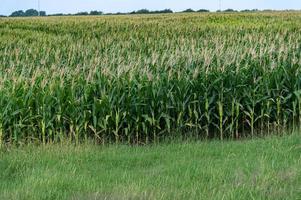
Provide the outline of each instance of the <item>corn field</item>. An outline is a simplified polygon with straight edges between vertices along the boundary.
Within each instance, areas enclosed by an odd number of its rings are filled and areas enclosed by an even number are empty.
[[[44,144],[69,141],[75,144],[91,140],[97,143],[148,143],[175,136],[188,137],[192,135],[202,138],[234,139],[280,133],[284,130],[292,130],[301,127],[301,12],[274,12],[272,13],[225,14],[183,14],[120,16],[82,17],[9,18],[0,18],[0,143],[9,143],[14,144],[35,142]]]

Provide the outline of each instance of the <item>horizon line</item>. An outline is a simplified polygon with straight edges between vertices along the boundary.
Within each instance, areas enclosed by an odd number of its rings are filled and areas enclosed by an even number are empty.
[[[129,14],[142,10],[147,10],[150,12],[162,11],[166,10],[170,10],[174,13],[181,13],[189,9],[193,10],[193,12],[197,12],[201,10],[206,10],[210,12],[224,12],[228,10],[231,10],[239,12],[244,11],[252,11],[254,12],[259,11],[257,12],[264,11],[301,11],[300,9],[260,9],[256,8],[248,9],[249,8],[243,9],[234,9],[230,8],[219,10],[220,9],[216,10],[203,8],[197,9],[188,8],[181,10],[173,10],[169,8],[160,9],[156,10],[152,10],[145,8],[143,8],[131,11],[125,12],[117,11],[119,12],[105,12],[101,10],[94,9],[90,10],[86,11],[88,10],[77,11],[72,13],[68,12],[51,12],[49,13],[45,10],[40,8],[39,10],[35,8],[28,8],[30,9],[25,9],[21,10],[21,9],[13,11],[13,12],[8,15],[2,14],[0,12],[0,16],[10,17],[11,14],[18,11],[25,11],[33,9],[39,12],[45,12],[47,13],[46,16],[59,14],[68,15],[74,15],[76,14],[94,11],[102,12],[104,16],[105,15],[108,15],[113,14],[111,15],[118,14]]]

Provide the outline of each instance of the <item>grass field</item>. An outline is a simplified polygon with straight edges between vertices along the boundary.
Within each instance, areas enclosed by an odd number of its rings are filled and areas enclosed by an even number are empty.
[[[48,200],[81,199],[180,199],[230,199],[295,200],[299,200],[301,196],[301,138],[299,133],[288,136],[278,137],[271,137],[264,139],[255,139],[250,141],[230,142],[213,141],[209,142],[182,142],[139,147],[121,146],[96,146],[92,145],[75,147],[66,145],[47,145],[43,147],[29,146],[18,148],[10,148],[1,152],[0,157],[0,199]]]
[[[0,143],[20,144],[33,142],[46,144],[70,141],[77,144],[91,139],[98,143],[150,143],[179,134],[185,137],[190,132],[197,134],[199,138],[230,138],[234,139],[279,133],[301,126],[301,12],[261,12],[260,13],[196,14],[141,15],[125,16],[18,18],[0,18]]]

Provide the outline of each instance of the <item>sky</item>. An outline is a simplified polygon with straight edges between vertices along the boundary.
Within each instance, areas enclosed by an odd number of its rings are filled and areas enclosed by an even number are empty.
[[[219,0],[40,0],[40,8],[49,14],[60,13],[74,13],[82,11],[86,11],[97,10],[105,12],[127,12],[144,8],[151,10],[158,10],[168,8],[176,11],[180,11],[189,8],[196,9],[208,9],[214,11],[219,9]],[[221,0],[222,2],[221,6],[223,10],[229,8],[238,10],[247,9],[275,9],[279,10],[290,9],[301,9],[301,0]],[[14,10],[25,10],[30,8],[34,8],[38,10],[38,0],[0,0],[0,14],[7,15],[11,14]]]

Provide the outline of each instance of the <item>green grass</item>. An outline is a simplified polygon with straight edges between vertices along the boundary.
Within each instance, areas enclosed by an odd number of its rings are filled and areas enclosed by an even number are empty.
[[[0,199],[118,199],[263,199],[301,199],[301,135],[296,135],[236,142],[223,142],[219,141],[207,142],[185,142],[164,144],[148,146],[134,147],[118,145],[108,146],[94,146],[90,145],[77,147],[65,145],[28,146],[19,148],[8,148],[0,154]]]

